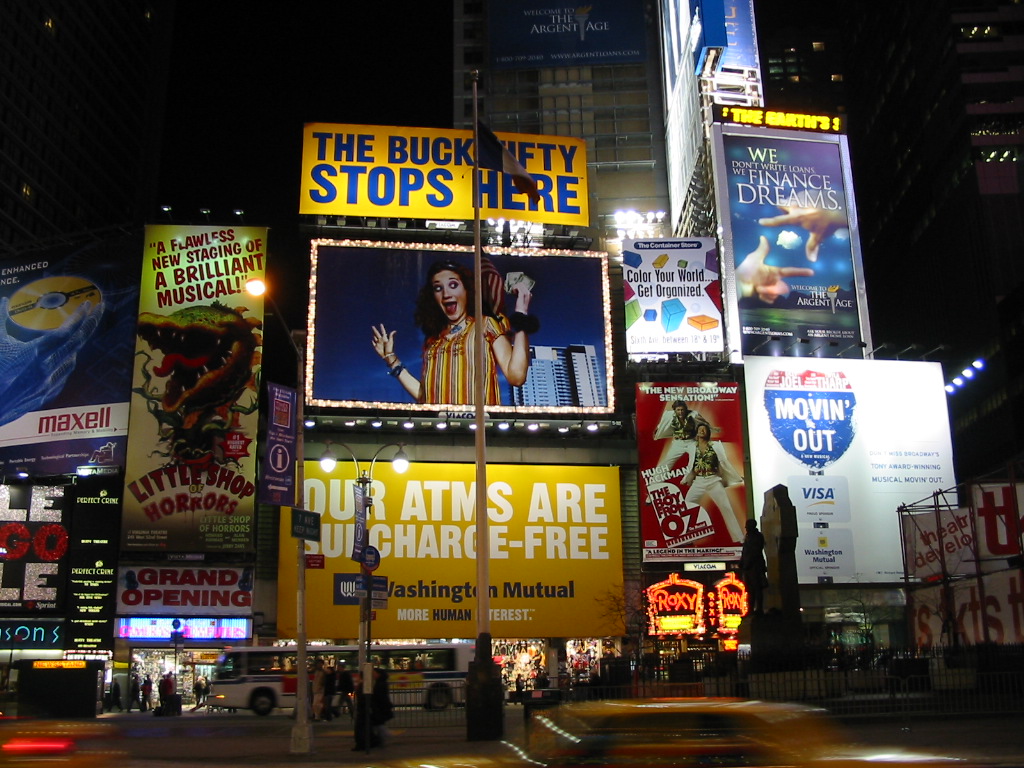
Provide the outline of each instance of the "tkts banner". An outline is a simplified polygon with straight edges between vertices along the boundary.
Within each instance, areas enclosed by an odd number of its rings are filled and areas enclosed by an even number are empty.
[[[731,382],[706,383],[637,384],[637,420],[640,491],[641,536],[644,562],[675,562],[739,557],[748,511],[746,488],[744,480],[746,459],[743,445],[741,404],[738,384]]]
[[[263,301],[244,292],[246,280],[264,276],[266,228],[151,226],[147,227],[130,418],[130,428],[122,532],[122,549],[131,551],[250,552],[254,546],[255,449]]]
[[[987,572],[1006,567],[1010,558],[1019,558],[1022,554],[1022,536],[1024,529],[1024,485],[1001,482],[985,482],[971,485],[972,496],[977,515],[976,521],[978,552],[981,570]]]

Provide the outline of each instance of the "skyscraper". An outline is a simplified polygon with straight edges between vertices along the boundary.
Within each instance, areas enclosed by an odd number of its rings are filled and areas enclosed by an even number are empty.
[[[0,8],[0,148],[2,179],[0,187],[0,252],[12,252],[59,236],[141,222],[152,208],[158,154],[171,4],[156,0],[145,2],[78,3],[71,0],[49,0],[38,3],[4,3]]]
[[[851,118],[849,125],[875,342],[888,344],[890,352],[942,360],[950,380],[977,358],[987,358],[988,369],[950,397],[960,477],[990,469],[1019,452],[1016,384],[1005,377],[1005,339],[1020,322],[1020,313],[1001,306],[1004,299],[1024,289],[1024,263],[1019,256],[1024,233],[1021,157],[1024,140],[1024,36],[1024,6],[1014,2],[964,3],[914,1],[895,5],[857,4],[846,20],[848,51],[846,78]]]

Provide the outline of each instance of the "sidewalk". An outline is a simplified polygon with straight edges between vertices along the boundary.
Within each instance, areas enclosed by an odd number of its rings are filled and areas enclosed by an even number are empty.
[[[475,764],[495,763],[514,754],[508,743],[522,744],[525,718],[521,707],[508,705],[505,709],[505,733],[502,741],[468,741],[465,725],[436,727],[393,728],[385,746],[354,752],[353,721],[346,717],[326,722],[311,723],[313,733],[311,754],[290,754],[292,721],[286,717],[250,718],[243,720],[228,715],[221,720],[221,715],[186,711],[179,717],[154,717],[152,713],[106,713],[100,718],[121,726],[123,737],[113,747],[129,754],[117,764],[122,768],[169,768],[187,762],[190,768],[222,768],[226,765],[283,765],[298,763],[312,768],[361,763],[404,763],[410,761],[454,762],[471,757]]]
[[[222,768],[226,765],[251,765],[266,766],[300,764],[314,768],[342,765],[367,764],[417,765],[421,764],[495,766],[508,760],[522,766],[513,749],[526,744],[523,708],[509,704],[504,711],[504,738],[499,741],[468,741],[465,726],[394,728],[386,745],[369,751],[353,751],[352,721],[348,718],[313,724],[312,753],[291,755],[291,720],[285,717],[243,718],[187,711],[180,717],[154,717],[152,713],[104,714],[101,718],[122,726],[123,738],[111,747],[129,754],[117,764],[123,768],[177,768],[186,761],[191,768]],[[950,757],[961,757],[994,765],[1024,767],[1024,731],[1017,716],[987,717],[937,717],[873,719],[869,721],[842,721],[851,742]]]

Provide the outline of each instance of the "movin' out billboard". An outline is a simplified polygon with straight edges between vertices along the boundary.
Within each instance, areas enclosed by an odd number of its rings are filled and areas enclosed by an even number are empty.
[[[754,499],[760,499],[775,486],[784,485],[797,512],[796,568],[800,583],[814,584],[898,582],[904,578],[899,509],[928,493],[955,486],[950,431],[941,365],[927,362],[749,357],[745,362],[745,389]]]
[[[267,229],[255,227],[147,226],[136,344],[122,526],[122,551],[191,552],[248,552],[254,547],[256,451],[258,420],[258,373],[261,366],[263,299],[245,293],[246,280],[264,277]]]
[[[618,468],[585,466],[487,465],[490,572],[490,621],[495,637],[618,636],[625,630],[615,612],[601,608],[623,600],[619,481]],[[475,465],[413,462],[405,474],[397,474],[389,464],[376,463],[370,488],[373,502],[368,541],[381,552],[380,566],[373,575],[388,579],[387,608],[377,608],[372,631],[374,637],[463,638],[477,636],[477,542],[475,516]],[[305,507],[321,516],[321,542],[306,542],[305,552],[323,555],[324,568],[306,568],[307,603],[317,608],[306,613],[306,630],[314,637],[353,637],[360,619],[353,584],[360,565],[350,559],[353,541],[355,468],[352,462],[341,462],[327,475],[317,462],[305,462]],[[282,515],[278,577],[278,633],[294,637],[296,578],[295,547],[287,517]]]
[[[474,371],[486,372],[485,404],[489,412],[608,413],[614,411],[614,399],[606,254],[595,252],[565,252],[487,248],[482,259],[484,360],[477,366],[477,326],[474,308],[474,255],[471,247],[319,240],[312,243],[307,363],[306,401],[309,405],[443,411],[464,410],[474,402]]]
[[[713,133],[716,198],[721,215],[723,268],[729,348],[734,360],[738,361],[737,353],[802,357],[863,357],[863,347],[870,344],[867,307],[848,154],[845,136],[755,127],[714,124]]]
[[[311,123],[304,126],[299,213],[313,215],[462,220],[474,219],[472,181],[476,153],[472,130],[442,129]],[[480,177],[480,205],[482,217],[502,217],[549,224],[590,226],[586,147],[583,139],[560,136],[498,133],[497,137],[535,180],[540,198],[536,202],[516,190],[509,175],[485,169]]]

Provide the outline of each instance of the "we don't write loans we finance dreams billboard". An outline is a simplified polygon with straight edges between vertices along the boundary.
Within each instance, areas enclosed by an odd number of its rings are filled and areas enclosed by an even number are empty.
[[[623,592],[618,468],[608,467],[487,465],[490,554],[490,616],[493,635],[512,637],[547,637],[564,635],[569,627],[574,635],[594,637],[623,635],[624,629],[613,606],[621,605]],[[414,461],[406,473],[398,475],[389,464],[376,463],[371,488],[373,502],[368,541],[381,552],[381,563],[373,576],[388,578],[387,607],[377,609],[372,634],[379,637],[464,638],[477,635],[475,466],[471,464],[424,464]],[[306,542],[306,553],[323,555],[322,567],[306,568],[307,602],[316,609],[307,611],[307,632],[314,637],[353,637],[359,618],[354,582],[360,566],[351,559],[353,538],[355,467],[342,461],[329,476],[316,462],[305,462],[306,507],[321,516],[321,542]],[[295,552],[287,515],[282,515],[278,580],[278,630],[284,636],[294,636]]]
[[[462,220],[473,219],[472,179],[476,156],[472,130],[442,129],[311,123],[304,126],[299,214],[317,215]],[[535,180],[540,197],[536,202],[516,190],[509,175],[488,169],[481,174],[480,205],[482,218],[501,217],[551,224],[590,226],[586,148],[584,139],[558,136],[498,133],[497,137]]]

